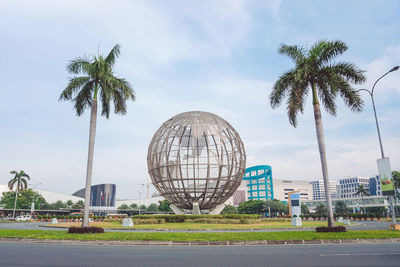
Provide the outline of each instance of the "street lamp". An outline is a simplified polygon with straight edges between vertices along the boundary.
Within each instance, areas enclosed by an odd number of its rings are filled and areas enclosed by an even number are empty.
[[[382,178],[381,172],[384,167],[386,167],[386,173],[388,168],[389,168],[389,174],[391,177],[390,169],[389,158],[385,158],[382,142],[380,132],[377,116],[374,98],[374,91],[375,87],[378,82],[379,81],[388,74],[397,70],[400,68],[400,66],[395,66],[377,79],[373,85],[372,90],[364,89],[360,89],[355,92],[364,91],[365,91],[369,93],[370,96],[372,101],[375,119],[378,136],[380,145],[381,155],[381,160],[378,160],[378,167],[380,174],[380,178]],[[390,204],[392,212],[392,216],[393,224],[396,224],[395,208],[393,204],[393,199],[389,195]],[[380,163],[385,166],[381,167]],[[393,189],[394,193],[395,195],[395,189],[394,191]]]
[[[35,194],[33,194],[33,197],[31,205],[31,218],[33,217],[35,202]],[[32,186],[33,190],[33,192],[35,192],[36,186],[43,184],[41,183],[38,183],[34,184],[30,184],[28,185]]]

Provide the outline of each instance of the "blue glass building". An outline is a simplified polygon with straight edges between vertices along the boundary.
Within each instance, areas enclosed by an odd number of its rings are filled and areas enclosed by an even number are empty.
[[[370,177],[370,181],[369,190],[370,188],[369,194],[372,196],[377,196],[382,195],[381,183],[379,177],[380,176]]]
[[[271,166],[267,165],[259,165],[257,166],[250,167],[246,169],[243,180],[246,181],[248,197],[249,200],[266,200],[270,199],[270,200],[274,199],[273,190],[272,171]]]

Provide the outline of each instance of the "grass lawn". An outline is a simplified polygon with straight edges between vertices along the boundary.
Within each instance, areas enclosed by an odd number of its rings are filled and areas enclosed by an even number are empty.
[[[234,232],[212,233],[184,233],[152,232],[148,233],[144,232],[108,232],[101,234],[69,234],[64,231],[21,230],[2,230],[0,232],[0,238],[16,238],[66,240],[144,240],[167,241],[228,241],[273,240],[303,240],[326,239],[350,239],[389,238],[400,238],[400,231],[377,230],[373,231],[353,231],[341,233],[319,233],[311,231],[293,231],[271,232]]]
[[[122,227],[122,223],[112,222],[94,222],[89,224],[92,226],[107,228],[146,229],[255,229],[278,228],[286,228],[293,227],[290,222],[267,222],[256,224],[218,224],[196,223],[176,223],[154,224],[135,224],[134,227]],[[303,221],[303,227],[312,227],[327,226],[327,222],[321,221]],[[50,224],[47,226],[62,227],[80,226],[82,224],[78,222],[69,222],[67,223],[61,223],[54,225]],[[344,225],[340,223],[336,223],[336,225]]]

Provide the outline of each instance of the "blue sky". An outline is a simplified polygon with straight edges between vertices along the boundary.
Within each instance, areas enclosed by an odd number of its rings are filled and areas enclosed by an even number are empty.
[[[289,125],[284,106],[274,111],[269,105],[268,97],[275,79],[293,65],[289,59],[276,52],[281,43],[309,46],[321,39],[345,41],[350,49],[339,59],[352,62],[366,71],[367,83],[356,88],[370,88],[377,78],[395,65],[400,65],[400,1],[244,1],[227,0],[211,1],[50,1],[2,1],[0,11],[0,49],[2,56],[0,63],[0,183],[6,183],[11,177],[8,171],[22,169],[29,173],[34,183],[41,182],[40,189],[70,194],[84,186],[87,152],[89,112],[80,117],[75,116],[70,102],[58,102],[58,97],[67,84],[69,76],[65,68],[68,60],[85,54],[106,53],[118,42],[121,46],[121,55],[116,65],[116,73],[130,81],[136,91],[137,101],[129,104],[127,116],[111,115],[109,120],[99,117],[96,140],[93,184],[107,182],[116,183],[119,198],[136,198],[141,187],[135,184],[149,179],[146,160],[147,148],[153,134],[164,121],[181,112],[196,110],[213,112],[229,121],[242,137],[247,153],[247,165],[268,164],[273,167],[273,177],[284,179],[322,179],[310,97],[296,129]],[[363,95],[365,106],[363,113],[352,113],[337,99],[339,105],[337,118],[323,112],[330,178],[336,181],[349,175],[373,176],[377,173],[376,160],[380,155],[371,102],[367,95]],[[387,76],[376,87],[376,102],[385,152],[391,159],[392,169],[400,169],[400,70]]]

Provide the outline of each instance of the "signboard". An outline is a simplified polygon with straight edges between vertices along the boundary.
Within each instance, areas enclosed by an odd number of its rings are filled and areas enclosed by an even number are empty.
[[[383,196],[394,195],[394,188],[391,171],[389,158],[384,158],[382,159],[378,159],[377,161],[379,174],[382,190],[382,192]]]
[[[291,192],[288,194],[289,202],[290,212],[292,216],[296,215],[298,218],[301,214],[300,197],[300,193],[296,192]]]

